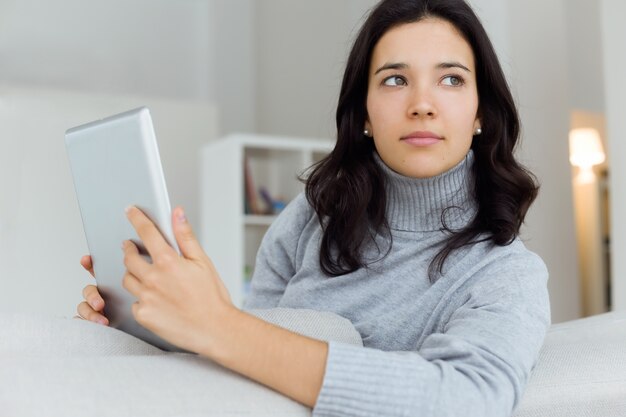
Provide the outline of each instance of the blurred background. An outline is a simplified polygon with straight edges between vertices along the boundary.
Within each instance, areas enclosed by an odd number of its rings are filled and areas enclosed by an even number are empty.
[[[209,224],[203,198],[219,203],[219,195],[202,187],[203,146],[235,133],[278,136],[290,141],[334,139],[334,111],[349,46],[372,0],[111,0],[0,0],[0,311],[31,311],[72,317],[83,286],[92,281],[77,263],[87,251],[62,136],[67,128],[142,105],[151,107],[172,204],[186,206],[192,225]],[[540,254],[549,267],[553,322],[557,322],[626,307],[626,255],[626,222],[618,216],[626,211],[626,175],[619,161],[626,156],[625,128],[626,86],[621,76],[626,63],[626,29],[618,18],[626,15],[626,3],[615,0],[471,0],[492,39],[519,106],[523,127],[519,158],[537,175],[542,185],[539,198],[528,215],[522,237],[530,249]],[[202,233],[204,246],[217,237]]]

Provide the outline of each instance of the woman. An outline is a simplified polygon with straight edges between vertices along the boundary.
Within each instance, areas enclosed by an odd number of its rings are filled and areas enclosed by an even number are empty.
[[[126,273],[123,286],[139,299],[132,309],[138,322],[170,342],[210,358],[313,408],[318,416],[381,415],[510,415],[519,401],[549,324],[549,306],[546,286],[547,272],[541,259],[524,248],[516,235],[538,190],[530,174],[516,163],[512,153],[519,135],[518,113],[487,35],[469,6],[463,0],[384,0],[375,7],[359,33],[349,57],[337,110],[338,143],[332,153],[314,168],[306,184],[306,194],[296,198],[268,230],[260,249],[247,308],[292,307],[331,311],[349,319],[362,336],[364,347],[314,340],[268,324],[234,308],[216,270],[195,239],[180,207],[173,211],[174,232],[183,255],[179,258],[141,211],[131,207],[127,215],[155,262],[145,263],[132,242],[124,242]],[[85,288],[85,302],[78,306],[80,316],[107,324],[101,313],[104,302],[93,286]],[[80,262],[90,270],[89,257]]]

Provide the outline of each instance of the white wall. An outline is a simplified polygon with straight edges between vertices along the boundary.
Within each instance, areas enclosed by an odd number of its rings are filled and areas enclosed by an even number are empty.
[[[626,28],[622,19],[626,14],[626,2],[619,0],[601,0],[601,6],[603,50],[607,127],[609,151],[610,178],[611,244],[612,307],[617,310],[626,309],[626,238],[626,166],[624,162],[626,158],[626,121],[624,117],[626,110],[626,83],[624,83],[624,70],[626,66],[626,48],[624,42],[626,38]]]
[[[567,5],[564,9],[568,47],[568,65],[567,70],[569,81],[570,108],[575,109],[581,109],[591,112],[603,112],[605,108],[603,51],[605,47],[602,42],[601,35],[601,18],[600,14],[601,2],[586,0],[567,0]]]
[[[546,263],[550,272],[549,288],[551,296],[553,322],[557,322],[581,317],[580,286],[574,228],[573,203],[568,145],[570,104],[568,91],[569,81],[565,12],[568,0],[546,2],[542,0],[514,0],[511,4],[509,22],[512,32],[512,59],[514,63],[512,82],[517,93],[518,104],[523,123],[522,158],[538,177],[541,183],[540,196],[529,213],[523,235],[529,247],[541,255]],[[529,30],[528,22],[532,22],[532,30]]]
[[[511,50],[511,34],[509,22],[510,11],[510,1],[478,0],[468,0],[469,3],[475,11],[486,30],[495,49],[504,71],[508,78],[510,74],[512,65]]]
[[[110,94],[157,96],[178,99],[208,100],[212,95],[208,82],[211,78],[210,52],[208,22],[211,11],[207,0],[174,1],[170,0],[111,0],[105,1],[63,0],[0,0],[0,82],[7,84],[33,85],[73,90],[92,91]]]
[[[278,0],[265,0],[257,6],[257,45],[256,54],[258,66],[257,79],[257,127],[259,132],[264,133],[317,137],[335,137],[336,130],[334,120],[338,94],[353,30],[365,11],[374,4],[375,0],[347,1],[326,0],[308,1]]]
[[[220,111],[220,124],[221,130],[224,134],[232,132],[256,132],[257,114],[257,83],[260,81],[257,76],[257,7],[264,3],[253,0],[208,0],[209,8],[209,30],[211,57],[210,73],[207,77],[212,101],[219,103]]]
[[[94,2],[75,0],[0,0],[0,83],[24,85],[109,94],[134,95],[220,103],[219,124],[224,133],[236,131],[256,131],[257,81],[256,45],[257,21],[255,0],[146,0]]]

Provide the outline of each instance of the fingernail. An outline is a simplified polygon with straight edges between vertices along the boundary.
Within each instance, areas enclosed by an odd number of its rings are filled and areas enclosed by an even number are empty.
[[[179,223],[183,223],[187,222],[187,219],[182,208],[178,212],[177,219]]]
[[[101,317],[97,319],[97,322],[102,325],[106,325],[107,324],[107,320]]]
[[[128,215],[131,210],[133,207],[134,206],[129,206],[125,208],[125,213]]]

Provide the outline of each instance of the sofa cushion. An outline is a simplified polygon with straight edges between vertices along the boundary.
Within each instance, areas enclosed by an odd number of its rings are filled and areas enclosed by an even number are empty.
[[[37,417],[41,416],[58,417],[88,415],[123,417],[194,416],[269,416],[310,417],[310,409],[268,388],[230,371],[204,358],[190,354],[164,352],[136,338],[115,329],[80,320],[52,318],[43,315],[0,314],[0,416]],[[309,310],[274,309],[249,311],[254,315],[287,329],[321,340],[334,340],[361,345],[361,337],[348,320],[331,313],[322,313]]]
[[[585,417],[626,416],[626,311],[608,313],[587,318],[553,325],[548,333],[537,363],[520,404],[514,417]]]

